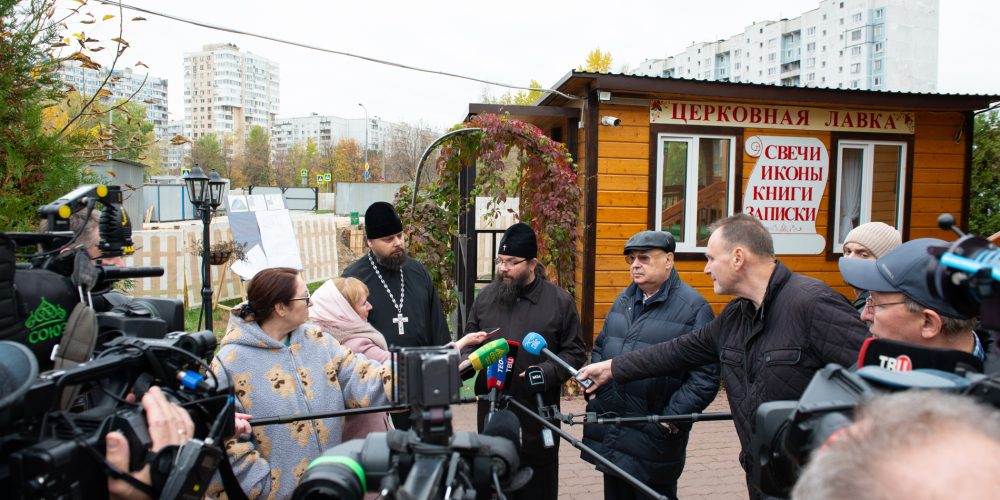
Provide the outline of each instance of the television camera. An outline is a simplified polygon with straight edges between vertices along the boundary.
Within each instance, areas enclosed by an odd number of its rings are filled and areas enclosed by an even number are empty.
[[[105,265],[104,260],[133,253],[130,222],[122,206],[122,194],[119,188],[88,184],[38,209],[44,229],[37,233],[0,233],[0,374],[0,488],[17,498],[76,498],[106,495],[108,477],[122,479],[151,496],[162,498],[200,498],[223,457],[222,439],[233,434],[235,408],[229,384],[212,376],[206,361],[212,357],[217,343],[213,331],[183,333],[183,309],[179,301],[146,298],[130,299],[110,290],[117,279],[161,276],[162,267],[131,268]],[[194,439],[181,446],[168,446],[154,454],[143,411],[137,402],[152,385],[159,386],[168,399],[186,409],[195,425]],[[105,461],[104,438],[111,431],[121,431],[129,443],[131,472],[151,464],[152,486],[142,483]],[[92,213],[100,204],[103,208],[95,228]],[[93,243],[96,228],[101,239]]]
[[[773,401],[762,404],[757,411],[755,431],[751,439],[751,476],[754,483],[766,495],[787,496],[813,451],[824,444],[835,431],[852,423],[855,406],[880,394],[911,389],[936,390],[968,395],[994,407],[1000,407],[1000,377],[982,374],[982,362],[967,353],[921,347],[877,339],[866,344],[858,360],[873,358],[866,351],[882,352],[881,358],[905,356],[907,360],[924,360],[913,371],[892,371],[879,366],[862,366],[855,373],[837,365],[829,365],[815,375],[798,401]],[[927,249],[936,259],[927,267],[926,277],[929,290],[967,316],[980,316],[982,330],[1000,331],[1000,250],[984,238],[965,234],[956,228],[954,218],[948,213],[938,218],[939,228],[956,231],[960,238],[946,246]]]
[[[130,255],[134,252],[130,219],[122,206],[122,192],[118,186],[84,185],[37,210],[43,230],[36,233],[4,233],[0,238],[0,300],[0,327],[0,338],[26,344],[35,354],[41,371],[63,366],[62,360],[68,357],[74,362],[85,361],[98,348],[115,337],[126,335],[153,339],[162,338],[169,332],[183,330],[183,302],[175,299],[141,297],[131,298],[111,290],[116,280],[163,276],[161,267],[123,267],[105,264],[108,259]],[[97,324],[95,332],[89,331],[91,314],[86,309],[93,309]],[[64,338],[64,332],[79,330],[77,341]],[[95,229],[92,213],[99,205],[103,206]]]
[[[458,352],[452,348],[395,348],[391,350],[395,376],[393,400],[401,407],[410,407],[415,430],[372,433],[365,438],[345,442],[328,450],[309,465],[293,495],[297,499],[333,498],[362,499],[366,491],[381,491],[383,495],[406,499],[452,498],[490,498],[494,492],[500,497],[523,486],[531,477],[530,469],[521,469],[518,453],[520,430],[516,418],[508,412],[497,412],[482,435],[470,432],[452,433],[450,405],[462,402],[459,392],[461,384]],[[476,368],[481,369],[507,353],[494,346],[485,346],[469,357],[484,358]]]

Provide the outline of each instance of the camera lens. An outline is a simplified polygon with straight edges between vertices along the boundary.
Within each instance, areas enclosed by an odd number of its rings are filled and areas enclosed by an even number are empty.
[[[364,497],[365,489],[363,484],[364,478],[364,472],[360,464],[348,457],[323,455],[315,459],[303,475],[291,498],[298,500],[329,499],[360,500]]]
[[[193,354],[198,357],[203,358],[210,356],[214,352],[217,342],[216,338],[213,332],[206,330],[205,331],[195,332],[180,336],[177,341],[177,347],[185,350]]]

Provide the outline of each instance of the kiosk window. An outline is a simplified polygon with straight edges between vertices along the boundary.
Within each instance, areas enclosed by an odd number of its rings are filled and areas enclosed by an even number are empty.
[[[906,147],[906,143],[842,141],[838,145],[838,157],[835,213],[833,218],[835,239],[833,248],[834,252],[841,252],[844,239],[851,230],[861,224],[876,221],[883,222],[898,229],[902,227]]]
[[[658,137],[655,221],[655,229],[669,231],[675,236],[678,252],[704,252],[707,242],[709,225],[733,213],[734,198],[733,187],[736,139],[732,136],[681,136],[662,134]]]

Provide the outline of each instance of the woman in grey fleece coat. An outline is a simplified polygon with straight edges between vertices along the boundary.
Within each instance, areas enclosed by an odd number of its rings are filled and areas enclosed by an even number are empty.
[[[274,268],[261,271],[250,282],[247,289],[248,302],[235,311],[212,368],[220,376],[229,376],[235,391],[237,411],[262,417],[336,411],[345,409],[387,404],[392,368],[355,354],[315,326],[307,324],[311,299],[303,279],[295,269]],[[288,498],[311,461],[329,448],[341,442],[343,418],[327,418],[253,428],[251,435],[227,441],[225,447],[237,478],[249,498]],[[222,491],[218,479],[209,491],[210,497]]]

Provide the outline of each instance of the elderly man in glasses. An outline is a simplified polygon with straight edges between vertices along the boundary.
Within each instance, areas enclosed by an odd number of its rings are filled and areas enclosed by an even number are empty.
[[[966,351],[984,360],[986,354],[983,344],[974,332],[975,320],[961,313],[929,289],[926,273],[928,266],[936,258],[927,252],[929,247],[946,247],[948,243],[940,239],[922,238],[909,241],[894,248],[875,260],[865,260],[841,258],[839,264],[840,271],[846,282],[852,286],[871,291],[860,317],[871,324],[870,331],[875,337],[882,338],[930,347]]]
[[[594,363],[685,335],[713,319],[714,315],[707,301],[695,290],[681,280],[674,266],[675,240],[670,232],[642,231],[631,237],[623,248],[633,282],[621,292],[611,307],[593,349],[591,358]],[[585,425],[584,443],[648,485],[670,498],[676,498],[677,482],[683,469],[690,424],[607,425]],[[711,363],[690,371],[678,371],[666,375],[620,384],[611,383],[608,388],[601,390],[588,404],[586,411],[621,416],[672,415],[702,412],[714,398],[719,386],[718,363]],[[644,495],[616,476],[607,473],[604,477],[604,499],[639,499]],[[594,463],[593,459],[584,454],[583,458]]]
[[[499,329],[496,336],[520,342],[529,332],[537,332],[545,338],[549,350],[570,365],[578,368],[585,362],[585,351],[576,305],[571,295],[546,279],[537,258],[537,240],[531,226],[519,222],[506,230],[499,244],[495,281],[480,291],[471,309],[465,329],[466,333]],[[521,463],[534,471],[529,484],[509,495],[509,499],[556,499],[558,495],[558,436],[546,448],[541,425],[529,417],[518,414],[522,430]],[[524,376],[525,370],[532,365],[540,367],[544,376],[543,403],[558,407],[561,386],[571,375],[546,357],[532,355],[521,348],[506,379],[503,391],[530,408],[538,408],[537,399]],[[477,377],[475,389],[477,394],[487,394],[486,369]],[[489,406],[486,402],[479,402],[479,431],[482,431]]]

